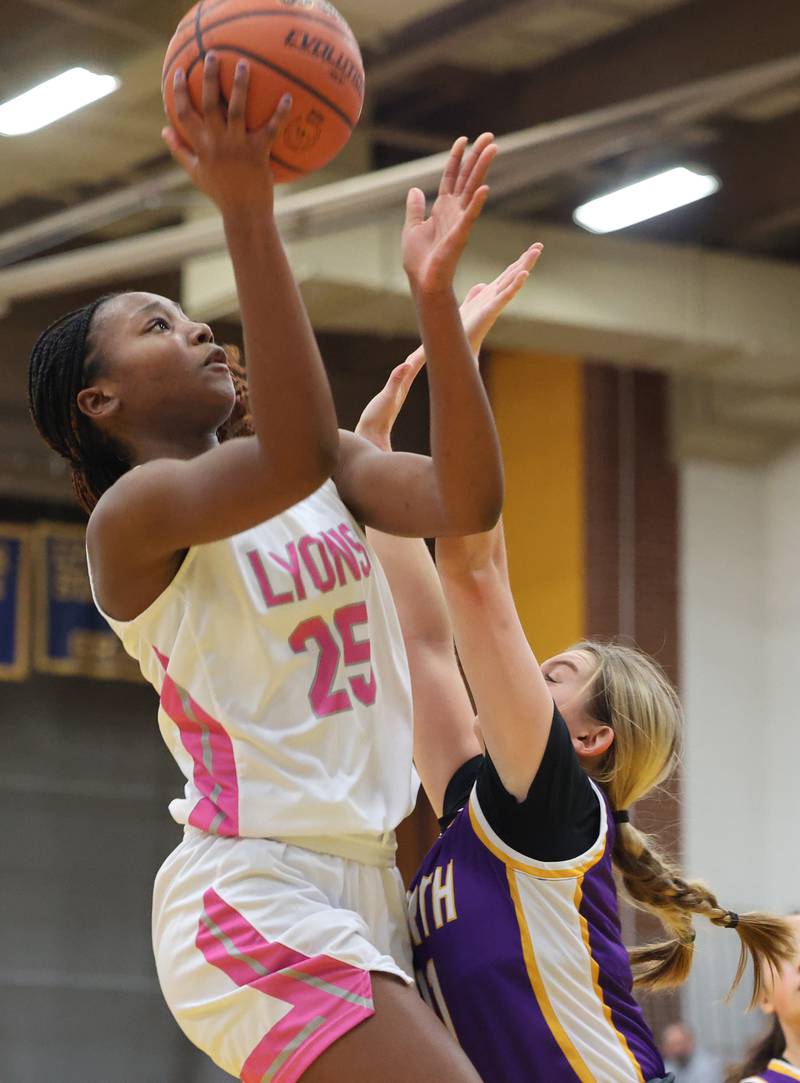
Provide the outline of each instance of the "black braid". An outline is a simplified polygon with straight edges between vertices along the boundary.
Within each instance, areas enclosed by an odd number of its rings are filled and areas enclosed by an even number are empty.
[[[110,293],[54,321],[39,337],[32,350],[29,365],[29,407],[36,428],[49,446],[70,463],[74,488],[79,501],[86,511],[90,512],[101,496],[129,467],[119,449],[86,418],[77,406],[77,395],[96,372],[84,370],[92,320],[100,307],[115,295]]]

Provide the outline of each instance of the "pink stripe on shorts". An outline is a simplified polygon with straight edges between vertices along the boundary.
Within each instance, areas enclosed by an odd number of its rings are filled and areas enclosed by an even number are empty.
[[[266,940],[239,911],[232,907],[212,888],[204,893],[204,907],[198,926],[196,945],[210,964],[221,970],[238,986],[248,986],[292,1005],[292,1010],[270,1029],[247,1058],[241,1069],[241,1079],[246,1083],[295,1083],[318,1056],[338,1038],[374,1014],[370,973],[326,955],[308,957],[279,943]]]

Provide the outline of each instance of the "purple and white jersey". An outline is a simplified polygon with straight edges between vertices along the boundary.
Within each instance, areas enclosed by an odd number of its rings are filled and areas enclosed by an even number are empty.
[[[785,1060],[776,1058],[771,1060],[765,1069],[757,1075],[748,1077],[741,1083],[784,1083],[788,1080],[800,1081],[800,1068],[796,1067]]]
[[[558,804],[577,809],[576,796],[594,812],[593,841],[571,860],[537,860],[514,848],[498,834],[497,806],[490,803],[490,787],[502,786],[489,759],[477,758],[470,766],[477,781],[467,802],[429,851],[411,886],[409,909],[417,979],[422,993],[463,1047],[486,1083],[644,1083],[665,1075],[664,1064],[633,994],[631,969],[621,935],[611,858],[615,831],[604,796],[579,768],[563,719],[556,713],[548,749],[533,788],[545,770],[551,778],[540,783],[547,793],[542,808],[554,814]]]

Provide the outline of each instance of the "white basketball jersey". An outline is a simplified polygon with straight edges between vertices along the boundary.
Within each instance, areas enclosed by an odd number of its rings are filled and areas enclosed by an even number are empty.
[[[263,524],[227,539],[192,547],[172,582],[144,612],[128,623],[106,618],[160,696],[159,725],[164,740],[186,779],[185,796],[169,805],[173,819],[222,836],[297,838],[390,832],[411,812],[418,783],[412,767],[412,712],[409,674],[398,620],[385,576],[363,533],[342,502],[331,480],[308,498]]]

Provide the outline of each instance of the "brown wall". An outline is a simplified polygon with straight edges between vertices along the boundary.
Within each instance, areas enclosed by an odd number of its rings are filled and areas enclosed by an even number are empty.
[[[586,634],[602,638],[621,636],[655,657],[678,686],[678,579],[679,539],[678,472],[670,456],[668,379],[660,374],[623,370],[601,364],[588,364],[586,370],[586,416],[585,433],[587,546],[586,551],[587,608]],[[638,827],[655,834],[661,847],[674,858],[680,857],[680,778],[675,776],[661,791],[638,803],[635,814]],[[640,911],[628,911],[622,916],[628,939],[640,943],[663,937],[661,923]],[[680,1013],[676,996],[643,997],[650,1021],[657,1033]]]

